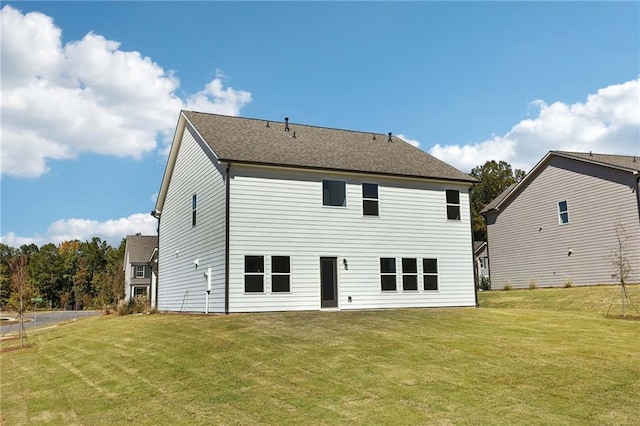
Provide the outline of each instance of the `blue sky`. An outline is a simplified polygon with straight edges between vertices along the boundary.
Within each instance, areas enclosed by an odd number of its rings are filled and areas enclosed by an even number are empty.
[[[165,166],[167,149],[181,108],[282,121],[286,115],[295,123],[386,133],[391,131],[466,172],[489,159],[504,160],[527,171],[550,149],[640,155],[640,2],[613,3],[431,2],[352,2],[348,3],[244,2],[2,2],[2,109],[1,124],[2,160],[0,240],[9,245],[56,243],[69,238],[90,239],[94,234],[116,245],[125,234],[155,232],[154,220],[150,215]]]

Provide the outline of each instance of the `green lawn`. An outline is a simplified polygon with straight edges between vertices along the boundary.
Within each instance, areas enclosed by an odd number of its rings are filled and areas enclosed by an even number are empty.
[[[585,299],[584,288],[481,293],[481,308],[381,310],[377,311],[284,313],[219,316],[183,315],[105,316],[86,319],[29,337],[30,348],[1,353],[1,424],[253,424],[257,423],[334,424],[636,424],[640,414],[640,322],[604,318],[601,307],[594,310],[578,299]],[[601,296],[588,294],[590,300],[609,296],[611,288],[599,287]],[[550,301],[550,310],[545,309],[543,300]],[[2,342],[3,349],[17,342]]]

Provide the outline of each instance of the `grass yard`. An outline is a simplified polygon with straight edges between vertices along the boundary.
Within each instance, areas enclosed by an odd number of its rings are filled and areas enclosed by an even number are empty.
[[[32,348],[1,353],[1,424],[173,424],[340,424],[637,424],[640,413],[640,322],[603,318],[610,301],[598,302],[616,288],[598,287],[594,290],[582,288],[481,293],[481,308],[284,313],[219,316],[185,315],[104,316],[91,318],[42,332],[29,338]],[[3,349],[16,343],[2,342]]]

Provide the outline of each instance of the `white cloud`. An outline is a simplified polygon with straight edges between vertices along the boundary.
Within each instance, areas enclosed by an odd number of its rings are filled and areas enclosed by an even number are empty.
[[[429,152],[438,158],[466,171],[489,160],[503,160],[508,162],[514,167],[528,171],[550,150],[576,151],[628,155],[640,155],[640,78],[620,84],[613,85],[600,89],[594,94],[590,94],[585,102],[579,102],[569,105],[559,102],[549,105],[541,100],[532,101],[531,106],[538,109],[538,117],[518,122],[505,136],[496,136],[482,142],[463,145],[434,145]]]
[[[408,137],[403,134],[398,134],[397,136],[401,139],[410,144],[416,147],[419,147],[420,143],[418,140],[412,139]]]
[[[56,221],[50,225],[45,236],[24,237],[15,235],[12,231],[0,237],[0,242],[13,247],[19,247],[24,244],[34,243],[39,246],[50,242],[57,244],[63,241],[75,240],[86,241],[94,237],[99,237],[113,246],[118,246],[124,236],[139,233],[146,235],[155,235],[157,231],[157,220],[148,213],[137,213],[124,218],[102,222],[85,219],[63,219]]]
[[[8,5],[0,9],[2,70],[0,96],[2,120],[1,126],[2,138],[1,167],[2,174],[34,178],[48,172],[48,160],[72,159],[85,152],[138,159],[157,148],[158,141],[168,144],[180,109],[193,109],[230,115],[238,115],[241,108],[251,101],[251,93],[224,86],[224,74],[216,69],[216,77],[200,91],[183,99],[176,95],[180,82],[176,76],[140,53],[120,50],[120,43],[90,32],[81,39],[62,44],[62,32],[49,16],[36,12],[24,14]]]

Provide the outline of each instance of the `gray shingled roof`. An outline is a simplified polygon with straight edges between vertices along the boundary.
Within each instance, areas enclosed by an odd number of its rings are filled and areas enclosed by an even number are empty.
[[[493,209],[505,199],[517,185],[518,184],[513,184],[508,187],[501,193],[497,196],[479,212],[482,214]]]
[[[558,155],[579,160],[585,160],[594,163],[616,168],[624,169],[630,171],[640,171],[640,157],[636,156],[615,155],[590,153],[559,151],[551,151],[552,154]]]
[[[153,253],[154,249],[158,247],[158,236],[130,235],[126,239],[126,250],[129,254],[129,263],[147,263]]]
[[[442,161],[411,145],[396,136],[392,136],[392,142],[388,141],[388,134],[372,133],[333,129],[293,123],[289,123],[290,132],[285,132],[285,122],[278,122],[187,111],[183,111],[184,115],[215,153],[220,161],[283,166],[329,170],[360,172],[389,175],[439,179],[474,183],[475,179]]]

